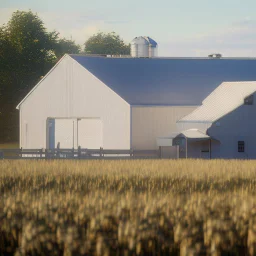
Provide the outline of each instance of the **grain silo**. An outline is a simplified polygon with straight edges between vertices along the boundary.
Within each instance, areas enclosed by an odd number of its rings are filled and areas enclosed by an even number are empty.
[[[156,57],[157,55],[157,44],[152,38],[144,36],[140,36],[133,39],[131,43],[131,56],[134,57]]]

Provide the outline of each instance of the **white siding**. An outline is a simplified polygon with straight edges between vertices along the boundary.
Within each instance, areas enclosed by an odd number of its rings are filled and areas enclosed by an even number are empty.
[[[256,93],[254,93],[254,105],[242,105],[227,114],[219,119],[212,123],[183,122],[179,122],[177,125],[179,130],[184,130],[192,128],[196,128],[206,133],[211,137],[217,140],[212,140],[211,145],[211,157],[213,158],[248,159],[256,159],[256,138],[255,134],[256,120],[254,117],[256,112]],[[208,148],[206,143],[202,149],[202,143],[196,142],[198,143],[188,143],[188,157],[199,157],[200,150]],[[238,152],[238,141],[244,141],[245,145],[245,152]]]
[[[26,148],[46,148],[46,122],[48,117],[56,117],[69,118],[73,117],[98,118],[102,121],[103,141],[103,148],[112,148],[125,149],[130,147],[130,105],[103,83],[78,63],[70,57],[67,54],[52,71],[40,83],[25,100],[20,106],[20,146]],[[28,138],[26,137],[25,128],[26,122],[28,126]]]
[[[212,144],[212,158],[249,158],[256,159],[256,138],[255,134],[256,120],[254,117],[256,112],[256,104],[255,100],[256,98],[256,94],[254,94],[254,105],[243,105],[239,107],[225,116],[218,120],[218,127],[215,122],[208,130],[209,135],[219,140],[221,142]],[[238,141],[245,141],[245,152],[238,152]]]
[[[137,149],[157,149],[157,137],[169,136],[174,132],[178,131],[176,125],[176,121],[177,121],[186,115],[192,112],[197,107],[193,106],[132,106],[132,124],[131,122],[132,129],[132,148]]]
[[[180,122],[192,121],[197,122],[197,121],[204,122],[213,122],[224,116],[238,107],[244,104],[244,98],[252,94],[256,91],[256,82],[248,82],[242,81],[244,82],[224,82],[215,89],[203,102],[203,104],[190,114],[180,120]]]
[[[210,152],[204,153],[201,151],[208,151],[210,148],[210,142],[208,140],[204,141],[189,141],[188,139],[188,144],[187,148],[188,150],[187,157],[190,158],[209,158],[210,156]]]

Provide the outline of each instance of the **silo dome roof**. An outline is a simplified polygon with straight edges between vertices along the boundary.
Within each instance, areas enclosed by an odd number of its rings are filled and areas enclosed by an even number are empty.
[[[149,43],[151,45],[154,47],[158,46],[157,45],[157,42],[151,38],[149,37],[144,37]]]
[[[138,36],[140,37],[136,37],[132,40],[131,44],[141,44],[150,45],[154,47],[158,46],[157,45],[156,40],[155,42],[152,38],[145,36]]]

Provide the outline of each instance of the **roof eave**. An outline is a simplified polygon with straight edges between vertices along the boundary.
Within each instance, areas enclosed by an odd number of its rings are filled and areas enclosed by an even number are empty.
[[[21,105],[23,104],[30,95],[44,80],[57,66],[66,56],[69,56],[70,58],[69,54],[65,54],[64,56],[60,58],[60,59],[52,68],[37,84],[32,88],[29,92],[16,107],[17,110],[19,110]]]
[[[201,123],[210,124],[214,122],[215,120],[206,121],[202,120],[180,120],[175,123]]]
[[[100,78],[95,75],[80,63],[76,60],[77,59],[72,58],[72,54],[71,56],[68,56],[80,66],[84,69],[86,70],[94,77],[102,83],[107,87],[114,93],[119,97],[127,104],[131,107],[132,105],[131,106],[130,102],[120,95],[114,90],[105,84],[105,82],[103,82]]]

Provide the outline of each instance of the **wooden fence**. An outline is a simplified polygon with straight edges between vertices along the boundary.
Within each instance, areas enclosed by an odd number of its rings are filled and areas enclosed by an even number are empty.
[[[59,148],[51,149],[0,149],[0,159],[156,159],[163,158],[161,146],[158,150],[140,150],[126,149],[128,150],[122,149],[123,150],[115,149],[102,149],[104,148],[96,149],[88,149],[79,147],[78,149],[63,149]],[[177,156],[171,158],[178,158],[178,154]]]

